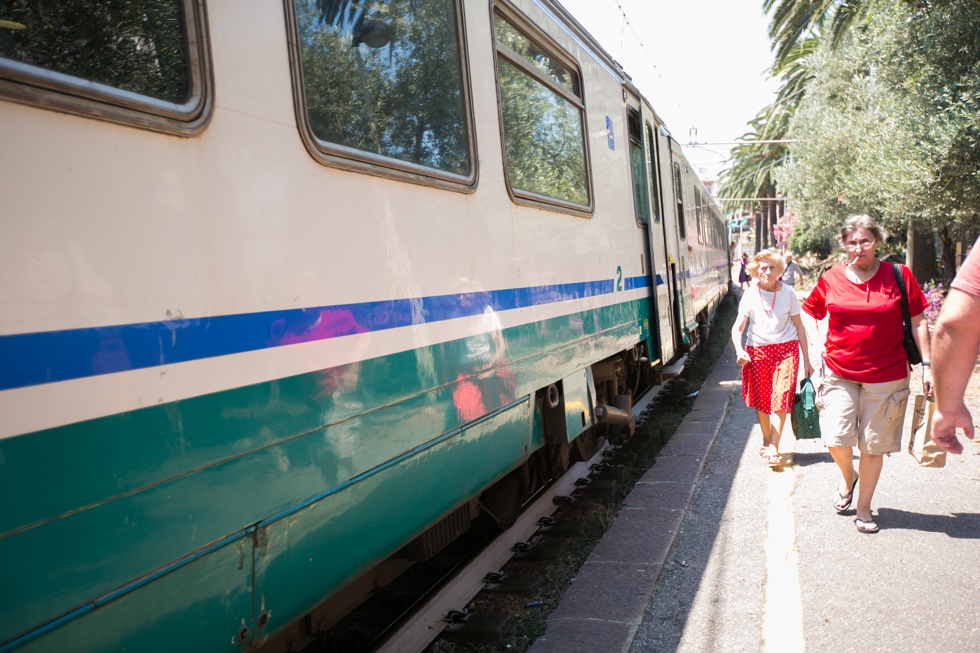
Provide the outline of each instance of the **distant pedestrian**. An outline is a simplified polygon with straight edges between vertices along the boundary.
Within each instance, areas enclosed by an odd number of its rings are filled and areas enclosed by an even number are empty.
[[[798,277],[801,281],[803,277],[802,269],[795,261],[791,252],[786,252],[784,256],[785,262],[785,267],[780,280],[791,287],[794,287]]]
[[[743,292],[738,309],[738,315],[732,330],[732,337],[741,371],[743,399],[748,407],[755,409],[763,437],[760,453],[773,468],[780,464],[779,445],[787,414],[792,411],[799,368],[801,350],[806,377],[812,373],[805,330],[802,322],[800,301],[793,289],[780,281],[784,259],[776,252],[768,249],[756,254],[748,270],[759,279],[757,285]],[[742,345],[742,335],[748,325],[745,348]]]
[[[860,533],[875,533],[879,529],[872,516],[871,503],[882,468],[883,455],[900,451],[904,417],[909,395],[909,364],[903,345],[904,335],[901,293],[890,265],[882,265],[876,256],[877,247],[885,240],[885,232],[866,214],[848,218],[840,230],[839,239],[849,256],[849,263],[826,271],[803,304],[803,310],[817,320],[829,317],[823,361],[828,369],[818,391],[822,440],[842,474],[834,504],[835,510],[841,515],[850,509],[859,477],[861,481],[857,501],[855,525]],[[901,269],[909,305],[914,337],[923,358],[923,392],[928,395],[932,388],[928,327],[923,315],[928,302],[911,272],[904,264]],[[853,467],[853,449],[856,445],[860,452],[859,472]]]
[[[747,253],[743,253],[741,256],[739,279],[740,288],[745,289],[750,287],[752,277],[751,276],[748,270],[749,259]]]
[[[932,437],[935,442],[951,453],[958,454],[963,452],[962,444],[956,437],[956,429],[961,428],[968,439],[974,439],[974,428],[972,415],[964,403],[964,392],[974,368],[980,348],[980,268],[980,239],[978,239],[953,281],[937,321],[932,346],[936,408],[934,416]]]

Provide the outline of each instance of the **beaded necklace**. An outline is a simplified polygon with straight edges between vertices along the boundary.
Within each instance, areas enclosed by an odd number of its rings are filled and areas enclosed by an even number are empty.
[[[758,288],[760,293],[760,298],[763,310],[767,314],[771,314],[773,313],[776,300],[778,292],[778,283],[776,289],[772,291],[773,295],[772,301],[768,308],[767,308],[764,300],[762,296],[762,290],[761,286]]]

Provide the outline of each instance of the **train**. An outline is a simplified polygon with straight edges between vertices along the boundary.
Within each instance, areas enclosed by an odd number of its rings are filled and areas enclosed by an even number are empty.
[[[625,71],[556,0],[293,0],[243,3],[230,0],[84,0],[72,3],[6,2],[0,9],[0,491],[0,651],[296,651],[378,588],[477,524],[504,529],[523,503],[579,459],[588,459],[611,430],[629,430],[638,386],[657,382],[698,341],[730,286],[730,254],[721,214],[670,131]]]

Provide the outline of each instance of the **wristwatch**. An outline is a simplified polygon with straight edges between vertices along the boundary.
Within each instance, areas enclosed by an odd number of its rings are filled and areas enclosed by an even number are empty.
[[[931,366],[931,361],[929,360],[924,360],[920,362],[923,367],[927,367]]]

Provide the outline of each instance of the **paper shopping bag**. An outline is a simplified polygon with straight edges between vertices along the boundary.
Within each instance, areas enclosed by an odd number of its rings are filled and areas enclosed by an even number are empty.
[[[933,396],[917,395],[914,401],[913,414],[911,422],[911,435],[908,446],[908,451],[921,467],[941,468],[945,466],[946,460],[946,452],[931,439],[932,420],[935,409],[935,404]]]

